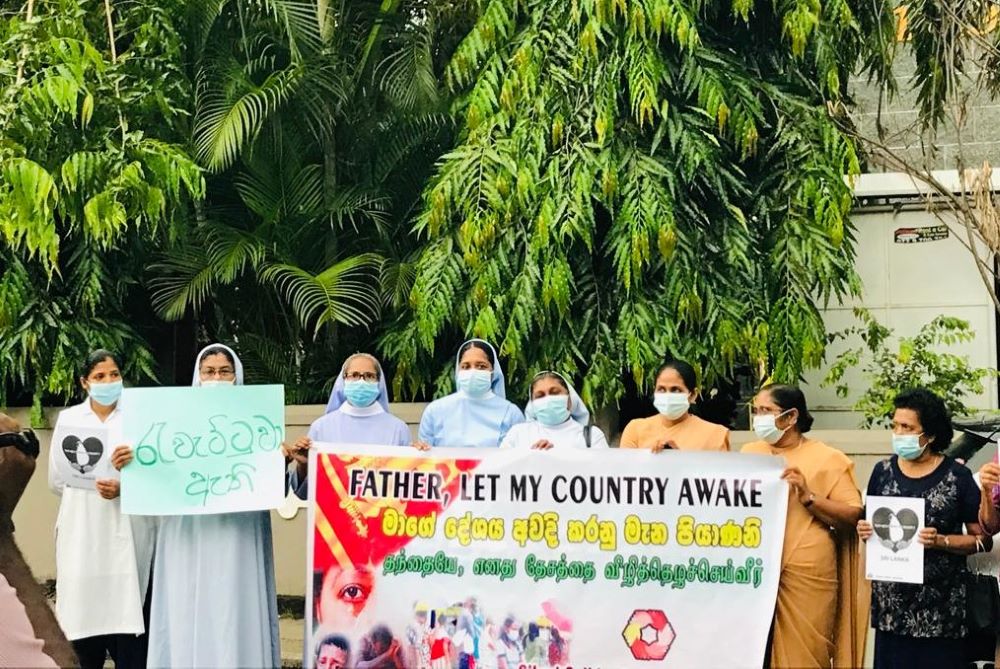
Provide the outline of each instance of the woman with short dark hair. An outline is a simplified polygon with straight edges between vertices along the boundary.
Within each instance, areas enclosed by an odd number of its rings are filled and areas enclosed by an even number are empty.
[[[841,451],[805,436],[814,422],[801,389],[793,386],[771,385],[762,389],[753,400],[753,426],[760,440],[743,446],[742,453],[783,457],[787,465],[781,477],[789,483],[789,497],[780,576],[771,644],[767,651],[771,667],[857,667],[862,665],[867,627],[866,611],[857,603],[868,592],[861,576],[854,526],[862,514],[861,497],[854,476],[854,463]]]
[[[953,436],[949,414],[942,399],[927,389],[917,388],[902,392],[895,399],[892,420],[892,457],[876,465],[868,484],[867,495],[920,498],[926,499],[924,526],[917,539],[925,547],[923,584],[877,581],[872,584],[872,623],[876,631],[874,669],[927,667],[937,669],[964,667],[963,639],[966,635],[966,556],[992,546],[991,538],[984,535],[978,520],[980,501],[979,490],[969,469],[944,454]],[[857,522],[857,533],[865,542],[872,536],[873,527],[867,520]]]

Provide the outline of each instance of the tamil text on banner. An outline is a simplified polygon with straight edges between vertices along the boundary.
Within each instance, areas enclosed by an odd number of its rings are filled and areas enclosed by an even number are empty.
[[[498,669],[625,669],[656,666],[761,667],[778,587],[788,494],[781,458],[713,453],[560,450],[548,451],[437,449],[425,454],[407,448],[315,445],[311,453],[307,666],[382,666],[415,669],[461,668]]]
[[[280,449],[284,434],[284,393],[281,385],[126,389],[121,401],[126,442],[133,448],[133,461],[121,471],[122,512],[140,515],[188,515],[271,509],[280,505],[284,496],[284,459]]]

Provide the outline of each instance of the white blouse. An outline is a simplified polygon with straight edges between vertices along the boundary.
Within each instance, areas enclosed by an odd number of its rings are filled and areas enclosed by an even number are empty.
[[[54,467],[54,457],[59,445],[51,444],[49,456],[49,486],[61,499],[56,525],[56,557],[57,575],[56,612],[59,623],[70,640],[110,634],[144,634],[143,605],[149,581],[150,566],[155,538],[155,518],[123,515],[120,510],[120,498],[105,500],[94,490],[66,487]],[[122,413],[116,408],[103,424],[87,402],[60,412],[58,423],[89,428],[108,429],[110,450],[123,443]]]
[[[530,448],[540,440],[547,440],[553,444],[554,448],[586,448],[583,425],[572,419],[568,419],[564,422],[555,426],[546,426],[537,421],[528,421],[512,426],[501,443],[501,448]],[[591,426],[591,448],[600,449],[608,449],[609,445],[603,432],[597,426]]]

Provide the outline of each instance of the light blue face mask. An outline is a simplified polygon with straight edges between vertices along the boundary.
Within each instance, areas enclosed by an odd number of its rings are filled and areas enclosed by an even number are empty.
[[[569,395],[558,395],[549,395],[531,400],[535,418],[542,424],[548,426],[555,426],[563,423],[570,418],[570,411],[568,405]]]
[[[117,403],[123,391],[123,381],[119,381],[104,383],[90,383],[88,390],[89,398],[98,404],[105,406],[111,406]]]
[[[489,393],[492,383],[492,372],[485,370],[471,370],[459,370],[457,374],[457,383],[459,390],[474,398],[480,398],[485,396]]]
[[[361,380],[355,380],[353,381],[345,381],[344,388],[344,394],[348,402],[355,407],[362,408],[370,406],[378,398],[379,392],[379,383]]]
[[[918,459],[923,453],[927,446],[920,446],[920,434],[916,435],[902,435],[892,434],[892,443],[893,451],[901,458],[910,461]]]
[[[682,392],[658,392],[654,394],[653,403],[658,412],[671,420],[677,420],[689,411],[690,405],[688,395]]]

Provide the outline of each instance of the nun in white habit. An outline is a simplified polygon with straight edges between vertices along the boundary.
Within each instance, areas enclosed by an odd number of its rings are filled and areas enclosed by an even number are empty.
[[[270,514],[264,511],[192,516],[161,517],[154,560],[148,666],[174,668],[281,667]],[[240,360],[230,348],[215,343],[198,353],[192,386],[243,384],[243,370]]]
[[[574,448],[609,448],[605,435],[599,428],[590,424],[590,413],[577,393],[563,375],[552,371],[542,371],[533,378],[529,393],[529,401],[525,410],[527,421],[511,427],[501,443],[501,448],[531,448],[539,450]]]

